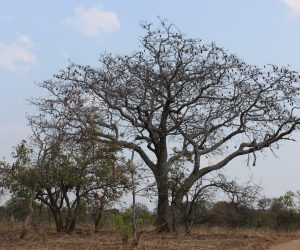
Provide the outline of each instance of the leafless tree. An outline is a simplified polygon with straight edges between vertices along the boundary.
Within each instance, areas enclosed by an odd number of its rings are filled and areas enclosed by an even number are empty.
[[[208,204],[213,202],[213,197],[217,194],[223,194],[229,198],[231,203],[237,206],[242,207],[253,207],[255,203],[260,197],[262,188],[258,185],[252,182],[252,177],[244,183],[238,184],[236,180],[231,180],[227,177],[220,173],[215,176],[211,176],[197,181],[185,196],[184,201],[181,207],[181,213],[178,214],[178,211],[174,210],[172,205],[173,219],[173,228],[176,232],[177,225],[175,224],[181,221],[184,223],[186,231],[185,233],[189,233],[190,229],[193,224],[195,219],[200,220],[206,218],[195,218],[196,214],[195,215],[196,210],[203,205],[201,209],[205,209],[205,205],[207,206]],[[197,211],[199,215],[200,211]]]
[[[247,182],[240,184],[238,184],[235,180],[229,181],[228,182],[225,176],[221,175],[220,178],[220,182],[218,187],[223,191],[225,195],[227,195],[231,203],[234,203],[238,205],[238,206],[253,207],[255,204],[259,199],[261,195],[262,187],[252,182],[252,176]]]
[[[271,198],[263,197],[262,198],[258,200],[257,205],[258,208],[264,210],[270,209],[270,208],[272,204],[272,200]]]
[[[39,115],[31,117],[31,122],[41,127],[49,128],[54,127],[63,129],[67,135],[78,140],[93,140],[102,143],[115,143],[121,147],[134,150],[149,168],[155,177],[158,193],[158,220],[159,230],[170,230],[169,209],[169,191],[168,180],[170,172],[176,162],[181,161],[186,170],[180,181],[173,203],[177,205],[181,204],[184,196],[197,181],[211,172],[222,168],[235,158],[244,155],[249,155],[255,165],[257,152],[267,149],[276,149],[279,141],[290,140],[289,135],[298,128],[300,122],[299,111],[299,75],[285,67],[280,67],[270,64],[262,68],[250,65],[214,44],[204,44],[201,40],[188,38],[184,35],[172,24],[164,20],[160,20],[159,28],[145,22],[141,26],[145,33],[140,39],[139,51],[126,55],[117,55],[105,54],[100,56],[98,68],[71,63],[67,69],[60,72],[51,80],[38,84],[51,94],[46,98],[32,100],[39,110]]]

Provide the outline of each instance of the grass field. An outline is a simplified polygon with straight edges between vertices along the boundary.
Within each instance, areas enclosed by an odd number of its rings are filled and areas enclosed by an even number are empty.
[[[202,227],[194,228],[190,234],[178,237],[171,234],[160,234],[156,233],[150,229],[141,235],[138,247],[134,248],[130,240],[127,244],[122,243],[121,234],[116,230],[104,229],[98,233],[94,233],[92,226],[81,226],[72,235],[64,234],[57,234],[53,228],[49,227],[40,228],[37,230],[32,230],[25,239],[21,240],[19,238],[21,230],[21,225],[0,224],[0,249],[70,249],[74,250],[81,249],[154,249],[243,249],[267,249],[269,246],[294,239],[300,238],[300,232],[281,232],[263,229],[259,230],[247,229],[233,229],[213,227]]]

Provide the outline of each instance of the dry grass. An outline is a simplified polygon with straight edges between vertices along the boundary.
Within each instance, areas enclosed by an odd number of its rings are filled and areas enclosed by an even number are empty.
[[[137,249],[200,249],[241,249],[245,250],[249,249],[266,249],[271,245],[290,240],[300,238],[300,232],[278,232],[271,230],[237,229],[233,229],[213,227],[202,227],[194,228],[190,234],[179,237],[169,234],[158,234],[152,231],[146,232],[141,236],[139,246],[134,248],[131,243],[123,244],[121,238],[121,234],[114,230],[104,230],[96,234],[91,226],[81,226],[73,235],[63,234],[56,234],[53,228],[47,227],[41,228],[37,231],[33,231],[23,240],[18,239],[22,228],[20,225],[10,225],[0,224],[0,249],[70,249],[74,250],[81,249]]]

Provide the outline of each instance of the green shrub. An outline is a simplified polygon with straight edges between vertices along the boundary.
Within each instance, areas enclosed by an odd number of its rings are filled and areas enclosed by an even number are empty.
[[[113,224],[117,227],[116,228],[120,230],[122,237],[122,241],[123,243],[127,243],[131,238],[132,234],[132,228],[131,215],[130,211],[126,211],[124,212],[123,212],[113,216],[112,219]]]

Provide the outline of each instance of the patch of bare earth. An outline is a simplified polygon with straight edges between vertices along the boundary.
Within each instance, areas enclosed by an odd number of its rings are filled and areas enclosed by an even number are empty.
[[[70,249],[74,250],[81,249],[88,249],[92,250],[97,249],[156,249],[203,249],[207,250],[212,249],[241,249],[245,250],[249,249],[267,249],[271,246],[295,239],[300,238],[300,232],[278,232],[271,230],[263,229],[259,230],[247,229],[233,229],[213,227],[202,227],[194,228],[190,234],[178,237],[174,235],[165,233],[161,234],[152,231],[146,232],[141,236],[138,247],[134,248],[130,241],[126,244],[122,243],[121,234],[116,230],[104,229],[98,233],[94,233],[92,226],[80,226],[76,232],[72,234],[57,234],[53,228],[49,227],[41,227],[37,230],[32,230],[24,240],[20,240],[21,225],[14,225],[0,224],[0,249]]]

